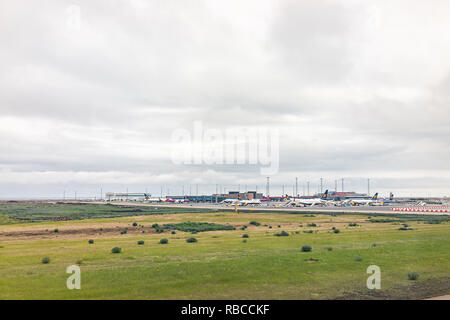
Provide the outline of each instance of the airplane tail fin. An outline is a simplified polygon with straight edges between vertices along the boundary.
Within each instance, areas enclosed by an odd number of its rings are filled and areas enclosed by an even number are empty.
[[[328,189],[323,193],[322,198],[324,200],[326,200],[328,197]]]
[[[378,192],[376,193],[375,194],[372,199],[373,200],[377,200],[378,198]]]
[[[393,200],[394,196],[395,195],[391,192],[389,196],[389,200]]]

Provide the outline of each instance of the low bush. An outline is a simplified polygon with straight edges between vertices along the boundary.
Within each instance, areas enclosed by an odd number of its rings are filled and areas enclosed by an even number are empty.
[[[289,233],[288,233],[284,231],[279,232],[281,233],[276,233],[275,236],[289,236]]]
[[[137,242],[138,245],[143,245],[145,243],[144,240],[140,240],[138,241]]]
[[[250,224],[256,226],[260,226],[260,223],[256,221],[250,221],[249,225]]]
[[[197,239],[196,238],[189,238],[185,241],[189,243],[193,243],[197,242]]]
[[[58,229],[54,229],[55,234],[56,233],[60,231]]]
[[[168,244],[168,239],[164,238],[162,239],[160,239],[159,243],[162,244]]]
[[[340,230],[338,229],[334,229],[333,232],[337,234],[338,233],[340,233]]]
[[[314,223],[308,223],[307,226],[310,227],[316,227],[318,226]]]
[[[303,245],[301,249],[302,252],[308,252],[312,251],[312,247],[308,245]]]
[[[176,234],[176,231],[172,231],[171,234]]]
[[[249,235],[247,234],[243,234],[242,237],[245,238],[249,238]]]
[[[414,230],[411,228],[405,227],[401,227],[397,229],[403,231]]]
[[[95,240],[92,239],[88,240],[89,245],[90,244],[93,244],[95,242],[93,241]]]
[[[137,222],[133,222],[132,225],[135,227],[138,225]]]
[[[328,251],[332,251],[334,249],[332,247],[328,247],[327,249]]]
[[[309,233],[310,234],[314,232],[313,230],[304,230],[303,233]]]
[[[121,250],[123,250],[119,247],[115,247],[111,249],[111,252],[114,253],[121,253]]]
[[[47,264],[50,263],[50,258],[48,257],[43,257],[45,258],[41,258],[43,259],[41,260],[43,264]]]
[[[417,280],[419,278],[419,274],[415,272],[409,272],[408,275],[408,279],[411,280]]]
[[[355,227],[359,225],[356,223],[349,223],[349,227]]]
[[[360,256],[356,256],[355,259],[357,261],[361,261],[364,259]]]

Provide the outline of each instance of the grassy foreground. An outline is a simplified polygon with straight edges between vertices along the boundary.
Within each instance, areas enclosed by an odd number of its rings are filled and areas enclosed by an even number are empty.
[[[213,212],[131,216],[124,217],[0,225],[0,299],[308,299],[363,298],[370,294],[366,286],[368,265],[378,265],[381,269],[382,298],[405,298],[404,292],[409,292],[415,297],[426,297],[450,292],[450,223],[430,224],[419,221],[409,221],[407,226],[413,230],[398,230],[403,224],[399,222],[370,222],[366,215],[342,215],[334,216],[317,214],[310,216],[279,213],[243,213]],[[195,233],[167,230],[157,231],[150,226],[185,222],[215,223],[234,226],[235,230],[208,231]],[[75,264],[81,267],[81,290],[66,289],[67,267]],[[408,280],[408,272],[417,272],[420,278],[415,281]],[[117,246],[123,248],[121,253],[113,254],[110,249]],[[302,245],[312,246],[312,252],[301,252]],[[43,257],[50,257],[50,263],[44,265],[41,261]],[[195,237],[199,242],[187,243],[185,239]],[[290,236],[274,236],[283,230]],[[168,238],[168,244],[159,244],[161,238]],[[140,240],[146,241],[142,246],[136,243]],[[340,233],[334,233],[332,227],[339,229]],[[256,220],[260,225],[248,224]],[[127,228],[127,233],[118,232]],[[87,242],[93,238],[93,245]],[[349,226],[353,222],[358,226]],[[243,225],[248,227],[241,231]]]

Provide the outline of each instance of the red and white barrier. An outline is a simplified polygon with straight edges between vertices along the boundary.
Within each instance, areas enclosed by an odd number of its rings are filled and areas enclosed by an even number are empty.
[[[410,212],[418,212],[437,213],[449,213],[450,211],[450,207],[446,206],[441,206],[443,207],[398,207],[392,208],[393,211]]]

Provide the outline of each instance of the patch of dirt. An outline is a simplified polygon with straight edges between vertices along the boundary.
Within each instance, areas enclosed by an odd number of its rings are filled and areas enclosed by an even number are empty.
[[[0,231],[0,240],[32,240],[44,238],[47,239],[73,238],[96,237],[96,238],[103,237],[126,237],[127,235],[150,234],[170,234],[174,230],[165,229],[161,232],[157,232],[156,229],[149,225],[144,227],[138,226],[135,227],[128,224],[117,224],[106,226],[105,225],[96,227],[92,226],[78,225],[74,226],[58,227],[58,232],[54,232],[55,228],[54,227],[42,229],[33,226],[33,228],[21,227],[6,231]],[[124,234],[120,234],[124,230],[128,231]],[[220,235],[221,231],[213,231]],[[233,225],[237,229],[239,226]],[[175,230],[177,233],[182,231]],[[229,230],[224,231],[228,232]]]
[[[336,298],[336,300],[413,300],[424,299],[438,296],[447,295],[450,291],[450,277],[445,277],[443,278],[439,278],[424,280],[411,281],[410,285],[397,286],[386,290],[368,290],[368,289],[350,293],[344,295]]]

